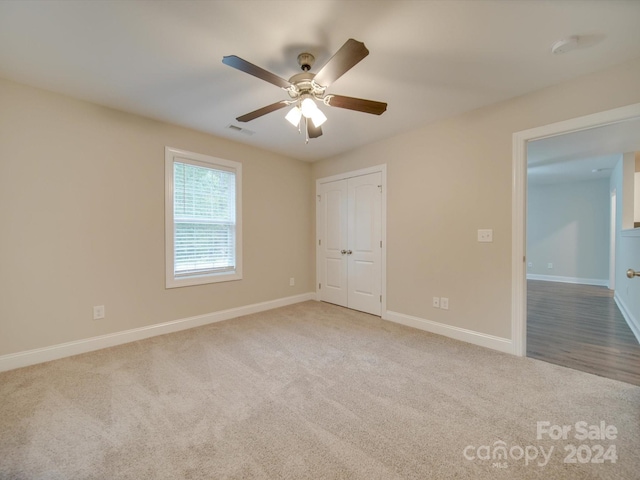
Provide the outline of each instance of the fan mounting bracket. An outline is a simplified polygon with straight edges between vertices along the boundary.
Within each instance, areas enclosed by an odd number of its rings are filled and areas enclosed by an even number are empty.
[[[315,62],[315,58],[312,54],[304,52],[300,54],[299,54],[297,58],[298,63],[302,70],[305,72],[309,71]]]

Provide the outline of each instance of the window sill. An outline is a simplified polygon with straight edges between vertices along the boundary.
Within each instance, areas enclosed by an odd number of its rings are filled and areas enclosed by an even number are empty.
[[[234,272],[224,273],[212,275],[193,276],[178,278],[166,278],[166,289],[176,288],[189,286],[204,285],[208,284],[241,280],[242,276],[241,272]]]

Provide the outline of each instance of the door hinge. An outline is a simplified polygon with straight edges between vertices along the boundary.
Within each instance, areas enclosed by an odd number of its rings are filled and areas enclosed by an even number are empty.
[[[319,283],[319,287],[318,285],[319,291],[321,288],[321,283]]]
[[[380,241],[380,248],[382,248],[382,241]]]
[[[380,303],[382,303],[382,295],[380,295]]]
[[[321,239],[318,240],[318,245],[321,246]]]
[[[321,195],[317,195],[317,198],[318,202],[321,202]]]
[[[381,194],[383,190],[382,189],[382,185],[378,185],[378,187]]]

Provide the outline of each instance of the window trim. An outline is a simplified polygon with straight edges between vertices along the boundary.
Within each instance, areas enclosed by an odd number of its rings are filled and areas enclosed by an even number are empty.
[[[242,280],[242,206],[241,202],[242,196],[242,163],[165,146],[165,281],[166,288],[172,288],[238,280]],[[174,271],[175,254],[174,249],[175,244],[174,203],[174,162],[188,163],[202,166],[206,168],[217,168],[235,173],[236,217],[235,240],[235,270],[224,272],[209,273],[186,276],[175,276]]]

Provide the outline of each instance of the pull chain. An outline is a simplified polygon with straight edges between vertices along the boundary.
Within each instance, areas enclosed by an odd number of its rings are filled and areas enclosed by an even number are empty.
[[[309,142],[308,127],[308,123],[307,125],[308,120],[305,116],[305,135],[306,139],[305,144],[308,144]]]

